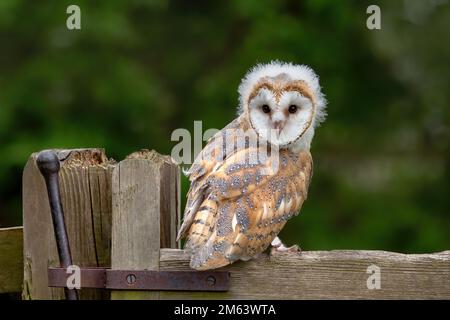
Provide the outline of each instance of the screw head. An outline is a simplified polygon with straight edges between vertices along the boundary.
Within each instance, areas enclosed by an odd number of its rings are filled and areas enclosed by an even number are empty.
[[[126,277],[127,284],[130,285],[134,285],[136,282],[136,275],[134,274],[128,274]]]
[[[206,281],[208,285],[208,286],[213,287],[216,283],[216,278],[213,276],[208,276],[206,280]]]

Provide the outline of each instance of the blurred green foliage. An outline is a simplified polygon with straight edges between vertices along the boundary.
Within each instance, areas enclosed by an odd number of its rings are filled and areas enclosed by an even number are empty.
[[[253,64],[278,59],[311,65],[321,77],[321,83],[329,101],[328,119],[317,132],[312,148],[315,170],[308,199],[299,217],[293,219],[281,233],[286,243],[299,243],[305,249],[378,249],[408,252],[438,251],[450,248],[450,208],[449,53],[450,5],[444,1],[334,1],[316,0],[262,1],[258,0],[206,1],[45,1],[1,0],[0,5],[0,227],[21,224],[21,171],[31,152],[47,148],[105,147],[109,156],[119,159],[140,148],[152,148],[167,154],[176,143],[169,140],[171,132],[178,127],[193,130],[193,120],[203,120],[203,128],[221,128],[235,117],[237,102],[237,87],[242,76]],[[66,6],[75,3],[81,7],[81,31],[69,31],[66,27]],[[369,4],[379,4],[382,15],[382,30],[366,29],[366,9]],[[182,189],[186,192],[188,184],[185,178]]]

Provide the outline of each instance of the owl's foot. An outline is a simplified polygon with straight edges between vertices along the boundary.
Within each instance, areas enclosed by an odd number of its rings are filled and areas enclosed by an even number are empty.
[[[295,253],[299,254],[301,253],[301,249],[298,245],[294,245],[290,247],[285,246],[277,236],[271,243],[272,247],[271,251],[271,255],[279,253]]]
[[[276,247],[277,251],[285,252],[300,253],[301,253],[301,248],[297,245],[293,245],[289,247],[287,247],[283,245],[277,248]]]

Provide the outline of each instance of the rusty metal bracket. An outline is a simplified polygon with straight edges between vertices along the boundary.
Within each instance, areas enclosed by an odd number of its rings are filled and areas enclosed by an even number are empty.
[[[113,270],[106,268],[80,268],[80,276],[81,288],[99,288],[119,290],[139,290],[172,291],[229,291],[230,275],[228,271],[214,271],[210,272],[204,271],[199,272],[193,271],[160,271],[138,270]],[[72,273],[67,273],[66,268],[48,268],[48,287],[67,287],[67,279]]]

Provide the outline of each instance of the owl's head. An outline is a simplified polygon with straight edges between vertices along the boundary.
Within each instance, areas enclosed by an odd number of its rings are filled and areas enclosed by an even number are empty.
[[[259,137],[281,148],[305,149],[309,150],[310,145],[315,129],[325,118],[325,112],[326,100],[320,89],[318,77],[311,68],[303,65],[294,65],[290,63],[283,63],[275,61],[268,64],[258,65],[251,69],[243,79],[239,87],[240,102],[239,113],[245,116]]]

